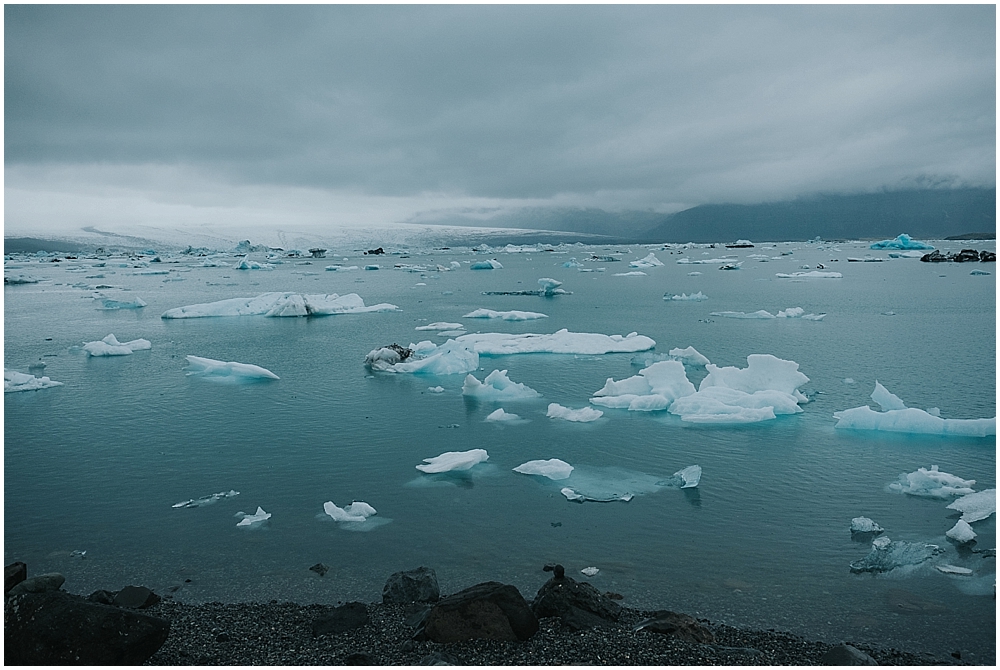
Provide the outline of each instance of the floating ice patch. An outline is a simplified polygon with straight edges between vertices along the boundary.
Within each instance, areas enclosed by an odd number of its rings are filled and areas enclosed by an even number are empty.
[[[989,489],[983,491],[967,494],[948,505],[947,508],[963,512],[961,519],[967,523],[972,523],[987,518],[996,512],[996,489]]]
[[[618,381],[608,378],[604,387],[594,393],[590,403],[612,408],[625,408],[635,411],[651,411],[667,409],[677,399],[695,393],[695,386],[687,379],[683,364],[674,360],[656,362],[642,370],[637,375]]]
[[[329,500],[323,504],[324,513],[337,522],[360,523],[365,522],[368,518],[377,514],[376,510],[371,506],[364,502],[356,501],[342,509]]]
[[[602,411],[587,407],[575,410],[560,405],[556,403],[552,403],[548,405],[546,417],[564,419],[573,422],[590,422],[595,421],[603,415]]]
[[[727,318],[750,319],[772,319],[776,318],[774,315],[764,310],[759,310],[755,312],[748,313],[732,311],[713,312],[709,315]]]
[[[567,292],[559,288],[562,284],[562,282],[554,279],[545,277],[547,278],[539,278],[537,282],[543,295],[549,296],[559,294],[566,294]]]
[[[870,249],[893,249],[916,250],[933,250],[935,247],[926,243],[914,240],[908,235],[904,233],[891,240],[886,240],[875,242],[870,245]]]
[[[855,573],[867,572],[882,573],[898,568],[918,565],[945,551],[936,545],[917,542],[893,541],[886,537],[880,537],[873,541],[870,553],[865,557],[850,564],[851,571]]]
[[[970,569],[958,566],[947,564],[941,564],[933,566],[942,573],[956,575],[967,576],[972,575],[973,571]]]
[[[628,502],[637,496],[657,492],[676,485],[654,476],[615,467],[597,467],[577,466],[566,480],[561,480],[566,484],[559,492],[570,501],[579,502]]]
[[[878,534],[884,532],[884,529],[871,519],[863,516],[852,519],[850,526],[851,533],[873,533]]]
[[[427,325],[415,327],[415,330],[420,331],[436,331],[460,329],[464,328],[463,324],[459,323],[439,322],[435,322]]]
[[[707,259],[693,259],[686,257],[682,258],[677,261],[677,264],[715,264],[724,263],[722,264],[730,263],[737,256],[727,256],[727,257]]]
[[[84,344],[82,348],[90,356],[108,356],[129,355],[138,350],[146,350],[151,349],[151,343],[147,340],[141,338],[129,342],[121,343],[117,340],[114,334],[110,334],[99,341],[88,342]]]
[[[436,393],[437,394],[446,392],[444,388],[440,386],[435,386],[433,387],[428,387],[428,391],[432,393]]]
[[[581,573],[588,577],[592,577],[597,575],[601,571],[595,567],[587,567],[582,569],[581,568]]]
[[[926,434],[952,436],[982,437],[996,435],[996,418],[970,419],[943,419],[935,414],[915,408],[906,408],[902,401],[876,382],[876,388],[871,397],[881,405],[885,402],[890,407],[903,407],[882,412],[876,412],[867,405],[837,412],[833,416],[838,420],[835,428]]]
[[[485,420],[493,422],[508,422],[520,420],[520,416],[516,414],[506,412],[503,408],[499,408],[487,416]]]
[[[960,518],[953,527],[945,533],[947,537],[961,543],[967,543],[973,541],[977,535],[968,522]]]
[[[33,284],[38,283],[41,279],[25,274],[18,274],[14,275],[4,275],[4,283],[12,285],[27,284]]]
[[[629,264],[630,267],[639,268],[651,268],[665,265],[661,261],[657,259],[653,252],[650,252],[647,256],[642,259],[631,261]]]
[[[684,349],[676,348],[669,350],[668,355],[672,358],[681,362],[686,365],[698,367],[705,367],[710,361],[706,357],[698,352],[692,345]]]
[[[463,318],[501,319],[507,321],[522,321],[549,318],[545,314],[534,312],[512,310],[510,311],[498,311],[482,308],[464,315]],[[464,327],[459,324],[459,328]]]
[[[188,355],[186,358],[189,364],[187,375],[205,377],[211,379],[240,381],[238,380],[279,379],[274,373],[264,368],[255,365],[235,362],[228,362]]]
[[[38,377],[4,368],[4,393],[27,391],[31,391],[63,385],[63,383],[51,380],[48,376]]]
[[[392,311],[398,309],[395,305],[384,303],[366,307],[363,300],[357,294],[339,295],[306,294],[271,292],[248,298],[236,298],[175,308],[165,311],[161,318],[169,319],[216,317],[249,316],[256,315],[282,317],[313,316],[354,313]]]
[[[559,459],[549,459],[547,460],[532,460],[513,468],[513,471],[523,474],[543,476],[549,479],[557,481],[567,479],[575,468],[573,466]]]
[[[906,406],[900,398],[890,392],[876,380],[875,385],[875,389],[871,395],[872,400],[879,404],[883,411],[898,410],[906,409]]]
[[[425,464],[414,466],[420,471],[429,474],[469,470],[478,463],[485,462],[488,458],[488,452],[483,449],[474,449],[463,452],[446,452],[436,457],[423,459]]]
[[[612,276],[620,277],[635,276],[647,276],[647,273],[640,271],[631,271],[629,272],[620,273],[616,273]]]
[[[656,342],[650,338],[633,332],[625,336],[590,333],[573,333],[563,329],[551,334],[527,334],[481,333],[464,335],[456,338],[456,342],[473,350],[481,355],[504,355],[534,353],[548,353],[590,355],[596,355],[610,353],[631,353],[652,349]]]
[[[708,297],[700,291],[689,295],[684,293],[677,295],[664,294],[663,298],[664,300],[675,301],[701,301],[708,300]]]
[[[965,480],[951,474],[939,471],[937,465],[932,465],[930,470],[923,468],[908,474],[901,474],[896,482],[889,484],[888,488],[892,491],[917,496],[945,499],[957,496],[963,496],[974,492],[971,487],[975,485],[975,480]]]
[[[506,401],[532,399],[541,396],[538,392],[522,383],[515,383],[508,378],[506,370],[494,370],[481,382],[471,374],[467,376],[464,382],[462,391],[463,395],[487,401]]]
[[[438,347],[428,341],[413,345],[408,349],[410,353],[404,358],[396,348],[385,347],[371,351],[366,357],[365,363],[373,370],[386,372],[439,375],[461,374],[471,372],[479,368],[479,355],[474,351],[450,339]]]
[[[251,527],[260,525],[273,516],[269,513],[266,513],[262,508],[258,506],[256,513],[251,516],[241,512],[237,514],[242,516],[241,520],[237,523],[237,527]]]
[[[470,264],[470,270],[485,270],[502,269],[503,267],[496,259],[478,261]]]
[[[664,482],[662,484],[676,487],[684,489],[689,488],[694,488],[699,485],[702,474],[702,468],[698,465],[691,465],[677,472]]]
[[[221,492],[202,497],[198,499],[192,499],[174,504],[171,508],[190,508],[206,506],[213,504],[219,500],[239,495],[239,491],[231,490],[227,492]]]
[[[97,309],[108,310],[133,309],[139,309],[145,307],[146,303],[141,298],[134,298],[130,300],[119,300],[99,297],[95,299],[101,302],[101,306]]]

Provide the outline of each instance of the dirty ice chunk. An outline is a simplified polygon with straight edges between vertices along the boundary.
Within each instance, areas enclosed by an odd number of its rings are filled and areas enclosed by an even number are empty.
[[[226,362],[189,355],[185,357],[189,364],[187,375],[191,375],[212,378],[247,379],[280,379],[274,373],[264,368],[250,364],[234,362]]]
[[[221,492],[202,497],[198,499],[192,499],[172,505],[172,508],[188,508],[199,507],[209,505],[214,503],[221,499],[238,496],[240,492],[233,490],[226,492]]]
[[[429,474],[453,471],[469,470],[477,464],[488,460],[488,452],[483,449],[474,449],[464,452],[446,452],[436,457],[423,459],[426,464],[416,465],[416,469]]]
[[[897,396],[890,392],[876,380],[875,385],[875,389],[871,395],[872,400],[879,404],[883,411],[898,410],[906,409],[906,407],[902,400]]]
[[[559,459],[550,459],[546,460],[532,460],[513,468],[513,471],[524,474],[544,476],[552,480],[562,480],[568,478],[574,469],[573,466]]]
[[[599,569],[595,567],[585,567],[587,568],[581,569],[581,573],[589,577],[595,576],[599,573]]]
[[[944,534],[959,543],[968,543],[975,539],[977,535],[966,520],[959,519],[953,527]]]
[[[850,564],[851,571],[856,573],[867,572],[882,573],[901,567],[917,565],[945,551],[936,545],[918,542],[892,541],[886,537],[880,537],[873,541],[871,550],[867,556]]]
[[[507,321],[522,321],[549,318],[545,314],[534,312],[513,310],[509,311],[498,311],[482,308],[464,315],[463,318],[472,318],[501,319]],[[463,328],[460,324],[456,324],[456,327]]]
[[[963,512],[961,519],[967,523],[971,523],[987,518],[996,512],[996,488],[968,494],[950,503],[947,508]]]
[[[4,391],[5,393],[37,390],[50,387],[63,385],[63,383],[51,380],[48,376],[38,377],[32,375],[11,370],[4,368]]]
[[[427,325],[415,327],[415,330],[420,331],[436,331],[445,330],[464,329],[463,325],[459,323],[439,322],[435,322]]]
[[[694,366],[706,366],[710,361],[703,355],[698,352],[692,345],[684,349],[676,348],[669,350],[668,355],[673,359],[678,360],[687,365]]]
[[[388,372],[439,375],[459,374],[471,372],[479,368],[479,354],[451,339],[438,346],[428,341],[409,346],[412,355],[403,360],[396,349],[388,347],[372,350],[366,357],[366,363],[372,370]]]
[[[880,533],[884,532],[884,529],[871,519],[863,516],[852,519],[850,529],[852,533]]]
[[[973,493],[972,487],[976,484],[975,480],[964,480],[954,475],[944,472],[940,472],[937,465],[932,465],[930,470],[923,468],[908,474],[901,474],[896,482],[889,484],[889,489],[896,492],[917,496],[945,499],[955,496],[962,496]]]
[[[520,419],[519,415],[506,412],[503,408],[499,408],[488,415],[485,420],[495,422],[500,422],[515,421]]]
[[[972,575],[974,572],[970,569],[948,564],[941,564],[933,566],[942,573],[948,574],[961,575],[965,576]]]
[[[481,382],[471,374],[467,375],[463,385],[463,395],[489,401],[504,401],[529,399],[541,396],[538,392],[522,383],[515,383],[508,378],[506,370],[494,370]]]
[[[832,415],[838,420],[834,427],[841,429],[876,430],[895,432],[949,436],[982,437],[996,435],[996,418],[966,419],[943,419],[918,408],[910,408],[880,412],[874,411],[868,405],[836,412]]]
[[[142,338],[120,344],[114,334],[110,334],[101,340],[85,343],[82,348],[90,356],[106,356],[129,355],[138,350],[146,350],[151,349],[151,342]]]
[[[550,418],[558,418],[567,420],[573,422],[591,422],[597,420],[603,415],[602,411],[587,407],[575,410],[562,406],[556,403],[552,403],[548,405],[546,416]]]
[[[237,527],[247,527],[260,524],[273,516],[269,513],[266,513],[262,508],[258,506],[256,513],[252,515],[244,515],[242,519],[238,522]]]

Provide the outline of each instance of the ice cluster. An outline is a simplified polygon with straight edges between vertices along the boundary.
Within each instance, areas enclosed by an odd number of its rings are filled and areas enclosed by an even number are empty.
[[[604,415],[602,411],[587,407],[575,410],[565,407],[556,403],[552,403],[548,405],[546,416],[550,418],[558,418],[567,420],[573,422],[590,422],[595,421]]]
[[[414,467],[425,473],[431,474],[447,472],[468,470],[477,464],[488,460],[488,452],[483,449],[474,449],[463,452],[446,452],[435,457],[423,459],[425,463]]]
[[[463,395],[486,401],[509,401],[531,399],[541,396],[538,392],[522,383],[512,382],[507,375],[507,370],[494,370],[481,382],[470,373],[465,379],[462,390]]]
[[[274,373],[264,368],[251,364],[232,362],[226,362],[189,355],[185,357],[189,363],[187,376],[198,376],[220,380],[237,380],[280,379]]]
[[[395,305],[384,303],[366,307],[363,300],[358,294],[338,295],[307,294],[272,292],[249,298],[232,298],[209,303],[191,305],[170,309],[163,313],[162,318],[169,319],[244,316],[292,317],[391,311],[398,309]]]
[[[930,469],[920,468],[915,472],[901,474],[896,482],[889,484],[889,489],[896,492],[917,496],[946,499],[955,496],[963,496],[974,492],[971,487],[975,485],[975,480],[965,480],[948,473],[940,472],[937,465],[932,465]]]
[[[90,356],[110,356],[129,355],[138,350],[146,350],[151,349],[151,343],[147,340],[142,338],[123,343],[119,342],[116,338],[114,334],[109,334],[101,340],[89,342],[85,343],[82,348]]]
[[[63,382],[53,381],[48,376],[36,377],[30,374],[23,373],[4,368],[4,391],[5,393],[37,390],[57,386],[62,386]]]
[[[928,411],[906,407],[900,399],[886,390],[882,385],[876,382],[876,387],[871,397],[886,411],[876,412],[866,405],[859,407],[835,412],[834,416],[838,421],[835,427],[843,429],[876,430],[895,432],[955,436],[982,437],[996,435],[996,418],[968,419],[943,419]]]

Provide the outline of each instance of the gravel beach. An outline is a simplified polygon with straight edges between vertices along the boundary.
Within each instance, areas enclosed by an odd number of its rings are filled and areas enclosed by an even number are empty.
[[[424,665],[443,664],[488,666],[511,665],[604,665],[627,666],[662,665],[819,665],[834,645],[810,641],[783,632],[742,630],[701,620],[716,636],[715,644],[698,644],[647,631],[633,632],[634,625],[654,614],[626,608],[618,624],[579,632],[570,631],[558,618],[541,618],[539,631],[525,643],[483,640],[446,644],[412,640],[413,630],[406,622],[413,608],[392,604],[367,604],[370,624],[338,634],[313,636],[312,622],[335,609],[326,605],[301,605],[283,602],[230,604],[214,603],[191,605],[165,600],[144,611],[172,622],[169,638],[147,665]],[[861,643],[851,645],[870,655],[879,665],[929,665],[964,664],[962,660],[872,647]]]

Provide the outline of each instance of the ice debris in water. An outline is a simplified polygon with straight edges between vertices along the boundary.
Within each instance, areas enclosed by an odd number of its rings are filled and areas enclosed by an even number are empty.
[[[538,392],[522,383],[512,382],[507,375],[507,370],[494,370],[481,382],[470,373],[465,379],[462,391],[463,395],[487,401],[504,401],[529,399],[541,396]]]
[[[619,335],[606,335],[594,333],[574,333],[563,329],[551,334],[529,334],[479,333],[464,335],[456,338],[456,342],[475,351],[481,355],[505,355],[531,353],[552,353],[590,355],[613,353],[630,353],[652,349],[656,343],[650,338],[633,332],[625,336]]]
[[[841,272],[821,271],[814,270],[807,272],[781,273],[776,273],[776,276],[780,278],[842,278]]]
[[[876,388],[872,395],[873,399],[881,405],[883,401],[890,406],[902,406],[901,408],[878,412],[866,405],[837,412],[833,415],[838,421],[834,427],[844,429],[877,430],[896,432],[954,436],[982,437],[996,435],[996,418],[968,419],[943,419],[926,411],[915,408],[906,408],[902,401],[876,382]]]
[[[611,408],[625,408],[635,411],[650,411],[666,409],[678,398],[695,393],[695,386],[687,379],[683,364],[674,360],[656,362],[642,370],[637,375],[618,381],[608,378],[604,387],[595,392],[590,400],[591,403]]]
[[[568,478],[574,469],[573,466],[559,459],[550,459],[546,460],[532,460],[513,468],[513,471],[523,474],[542,476],[552,480],[563,480]]]
[[[650,252],[647,256],[642,259],[631,261],[629,264],[630,267],[639,268],[650,268],[664,265],[661,261],[657,259],[653,252]]]
[[[340,508],[331,501],[326,501],[323,506],[325,513],[335,521],[342,522],[364,522],[369,517],[377,514],[376,510],[371,506],[364,502],[356,501],[352,503],[344,508]]]
[[[965,576],[972,575],[973,571],[970,569],[958,566],[947,564],[941,564],[933,566],[942,573],[949,574],[960,575]]]
[[[460,374],[475,371],[479,366],[479,355],[474,351],[458,343],[454,339],[450,339],[438,347],[427,340],[406,348],[394,345],[373,350],[366,356],[365,364],[373,370],[389,372],[437,375]]]
[[[688,488],[694,488],[699,485],[702,474],[702,468],[698,465],[691,465],[677,472],[670,478],[666,480],[665,485],[676,486],[683,489]]]
[[[967,543],[973,541],[977,535],[968,522],[960,518],[953,527],[944,534],[959,543]]]
[[[933,250],[935,247],[926,243],[914,240],[907,234],[904,233],[891,240],[886,240],[875,242],[870,245],[870,249],[892,249],[915,250]]]
[[[996,489],[988,489],[983,491],[967,494],[949,504],[946,508],[963,512],[961,519],[967,523],[971,523],[987,518],[996,512]]]
[[[252,515],[248,515],[242,512],[237,513],[237,516],[241,516],[241,520],[238,522],[237,527],[249,527],[261,524],[272,516],[270,513],[266,513],[262,508],[258,506],[256,513]]]
[[[546,417],[564,419],[573,422],[591,422],[596,420],[603,416],[603,412],[589,407],[584,407],[580,409],[574,410],[555,403],[548,404]]]
[[[708,296],[699,291],[700,292],[689,294],[665,294],[663,297],[664,300],[673,301],[701,301],[708,300]]]
[[[898,410],[906,409],[906,406],[900,398],[890,392],[876,380],[875,385],[875,389],[871,395],[872,400],[879,404],[883,411]]]
[[[871,519],[863,516],[852,519],[850,529],[852,533],[876,533],[876,534],[884,532],[884,529]]]
[[[462,452],[446,452],[435,457],[423,459],[425,464],[414,466],[420,471],[430,474],[454,471],[468,470],[477,464],[488,460],[488,452],[483,449],[474,449]]]
[[[893,541],[884,536],[874,539],[870,553],[862,559],[856,560],[850,564],[851,571],[855,573],[868,572],[882,573],[901,567],[918,565],[945,551],[936,545],[917,542]]]
[[[436,386],[432,387],[428,387],[428,391],[434,393],[440,394],[445,392],[444,388],[440,386]]]
[[[512,310],[510,311],[498,311],[482,308],[464,315],[463,318],[501,319],[507,321],[522,321],[549,318],[545,314],[534,312]],[[463,327],[460,323],[457,327],[461,328]]]
[[[170,309],[163,313],[162,318],[169,319],[242,316],[261,315],[271,317],[288,317],[315,316],[354,313],[392,311],[399,309],[394,305],[384,303],[371,306],[365,306],[363,299],[355,293],[342,296],[336,294],[302,294],[287,292],[271,292],[248,298],[232,298],[208,303],[196,304]]]
[[[53,381],[48,376],[39,377],[29,374],[19,372],[4,368],[4,393],[39,390],[40,389],[63,385],[63,382]]]
[[[219,500],[239,495],[239,491],[231,490],[227,492],[221,492],[204,496],[198,499],[192,499],[174,504],[171,508],[187,508],[200,507],[213,504]]]
[[[463,325],[459,323],[439,322],[435,322],[427,325],[415,327],[415,330],[420,331],[438,331],[460,329],[464,329]]]
[[[187,375],[218,379],[244,380],[267,379],[280,379],[274,373],[264,368],[251,364],[232,362],[224,362],[212,359],[189,355],[185,357],[189,364]]]
[[[516,414],[506,412],[503,408],[499,408],[487,416],[485,420],[493,422],[503,422],[516,421],[520,419],[520,416]]]
[[[145,307],[146,303],[141,299],[137,297],[130,300],[121,300],[99,297],[96,299],[100,301],[102,306],[97,309],[105,310],[138,309]]]
[[[589,577],[595,576],[599,573],[599,569],[595,567],[588,567],[581,569],[581,573]]]
[[[672,358],[681,362],[687,365],[705,367],[710,361],[706,357],[698,352],[692,345],[684,349],[674,348],[669,350],[668,355]]]
[[[893,491],[910,495],[945,499],[955,496],[962,496],[972,493],[975,480],[964,480],[952,474],[940,472],[937,465],[932,465],[930,470],[923,468],[908,474],[901,474],[896,482],[889,484],[888,488]]]
[[[473,263],[469,266],[471,270],[483,270],[502,269],[503,267],[496,259],[478,261]]]
[[[123,343],[119,342],[114,334],[109,334],[101,340],[89,342],[85,343],[82,348],[90,356],[108,356],[129,355],[138,350],[146,350],[151,349],[151,343],[147,340],[142,338]]]

